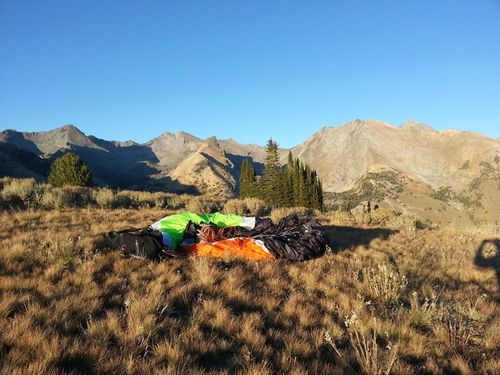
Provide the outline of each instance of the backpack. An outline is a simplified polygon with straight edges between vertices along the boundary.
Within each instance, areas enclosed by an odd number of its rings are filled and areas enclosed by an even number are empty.
[[[149,227],[144,228],[133,228],[117,231],[108,232],[105,236],[107,244],[113,248],[120,248],[124,254],[124,255],[143,259],[159,260],[165,257],[167,248],[163,244],[163,240],[162,233]]]

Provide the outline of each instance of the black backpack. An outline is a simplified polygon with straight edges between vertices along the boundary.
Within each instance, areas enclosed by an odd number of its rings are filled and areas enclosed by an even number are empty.
[[[145,228],[134,228],[118,231],[108,232],[105,236],[107,244],[111,247],[121,249],[126,256],[134,257],[144,259],[159,260],[165,258],[168,250],[163,244],[162,233],[149,227]]]

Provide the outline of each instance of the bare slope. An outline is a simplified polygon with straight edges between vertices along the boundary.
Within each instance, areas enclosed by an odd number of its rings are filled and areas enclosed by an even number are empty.
[[[480,161],[490,162],[500,154],[500,142],[475,133],[452,131],[438,132],[427,126],[410,121],[397,128],[383,122],[374,120],[357,120],[338,127],[326,127],[317,132],[302,144],[293,149],[293,154],[317,170],[322,178],[326,191],[344,191],[353,188],[357,180],[364,175],[381,167],[398,170],[436,189],[445,184],[459,190],[480,173]]]

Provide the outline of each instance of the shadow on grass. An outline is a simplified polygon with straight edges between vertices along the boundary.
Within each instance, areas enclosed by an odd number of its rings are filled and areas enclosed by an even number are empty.
[[[334,252],[338,252],[350,249],[357,246],[367,246],[375,239],[380,239],[385,240],[399,231],[383,228],[363,228],[347,226],[325,226],[324,228],[330,239],[330,247]]]
[[[487,239],[483,241],[476,251],[476,255],[474,261],[475,265],[481,268],[490,268],[496,272],[497,281],[499,293],[500,291],[500,238],[495,238],[493,239]],[[486,252],[491,252],[491,256],[487,256]]]

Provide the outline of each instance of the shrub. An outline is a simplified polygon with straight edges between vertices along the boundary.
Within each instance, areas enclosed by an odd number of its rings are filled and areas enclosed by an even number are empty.
[[[413,231],[419,229],[417,223],[422,223],[418,218],[412,215],[400,215],[392,217],[388,220],[387,225],[390,229],[399,230]]]
[[[129,208],[132,206],[133,202],[126,194],[119,193],[115,195],[115,198],[113,203],[112,208]]]
[[[374,210],[370,213],[364,215],[368,215],[370,224],[379,225],[384,225],[391,220],[397,217],[398,215],[393,210],[382,208],[378,208],[380,209]]]
[[[103,188],[104,189],[100,189],[93,191],[93,197],[98,206],[102,208],[111,208],[113,204],[114,200],[115,193],[111,189]]]
[[[155,193],[144,191],[121,191],[120,195],[128,197],[133,205],[139,207],[147,207],[151,208],[153,207],[162,208],[166,208],[168,203],[168,194],[161,192],[155,192]]]
[[[45,189],[44,193],[41,199],[41,206],[48,209],[72,208],[81,207],[85,207],[93,203],[92,193],[89,188],[79,187],[66,187],[62,188],[51,188]]]
[[[186,194],[183,194],[179,195],[174,195],[169,198],[168,207],[175,210],[184,209],[186,208],[186,204],[191,200],[195,198],[196,197]]]
[[[302,207],[292,207],[290,208],[281,208],[273,209],[271,213],[271,219],[272,219],[274,223],[278,223],[281,219],[285,217],[293,214],[297,214],[300,218],[305,218],[310,217],[314,214],[314,210],[308,208]]]
[[[263,200],[256,198],[247,198],[243,199],[232,199],[227,201],[224,205],[223,212],[226,213],[234,213],[239,215],[256,216],[263,216],[269,214],[269,209]]]
[[[71,198],[67,191],[62,189],[55,188],[53,189],[47,189],[44,194],[42,198],[41,203],[42,207],[49,209],[57,209],[70,207],[71,203]]]
[[[446,202],[454,198],[454,193],[451,188],[450,186],[441,186],[438,190],[433,193],[432,196],[435,199],[440,200]]]
[[[156,193],[154,197],[154,206],[158,208],[167,208],[169,205],[169,199],[167,195],[168,194],[160,193]]]
[[[348,225],[352,225],[356,223],[356,218],[350,212],[342,211],[332,211],[327,214],[327,215],[329,222],[329,224],[334,225],[338,225],[343,226]]]
[[[92,172],[88,165],[83,162],[77,154],[73,153],[69,153],[53,161],[48,179],[49,183],[54,186],[61,187],[66,185],[73,186],[92,186]]]
[[[18,197],[23,201],[29,198],[32,194],[36,184],[35,180],[31,178],[27,179],[15,179],[7,180],[3,187],[2,195],[5,199],[9,199],[13,197]]]
[[[110,209],[117,208],[129,208],[132,204],[132,199],[128,196],[126,192],[119,193],[115,193],[112,189],[104,188],[103,189],[93,190],[93,197],[98,206],[102,208],[106,208]]]
[[[220,206],[217,201],[201,197],[192,197],[192,199],[188,200],[185,206],[185,209],[190,212],[197,213],[211,213],[216,212],[220,210]]]
[[[40,199],[43,188],[32,178],[26,179],[9,179],[4,180],[2,194],[1,194],[5,204],[13,206],[23,206],[28,208],[32,208],[37,206]]]

